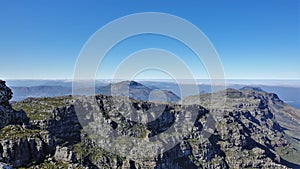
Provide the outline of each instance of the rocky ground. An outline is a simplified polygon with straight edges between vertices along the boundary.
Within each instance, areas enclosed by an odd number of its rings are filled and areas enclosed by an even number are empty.
[[[86,97],[74,97],[68,96],[48,98],[29,98],[11,105],[9,101],[12,96],[11,90],[6,86],[4,81],[0,81],[0,126],[1,130],[0,137],[0,168],[125,168],[155,168],[159,169],[202,168],[300,168],[300,162],[299,145],[295,136],[299,130],[299,116],[294,109],[287,107],[276,95],[252,89],[238,90],[230,89],[217,93],[213,100],[210,95],[194,96],[183,99],[180,104],[166,103],[162,104],[101,95]],[[113,130],[117,136],[138,140],[137,147],[145,146],[148,140],[163,133],[171,128],[177,133],[181,131],[177,122],[187,117],[188,113],[194,118],[193,124],[184,132],[180,142],[176,143],[174,147],[156,156],[145,158],[137,158],[132,150],[136,147],[125,147],[124,152],[128,151],[128,155],[120,153],[115,154],[108,143],[106,148],[100,142],[98,135],[89,134],[89,131],[97,130],[100,135]],[[225,104],[220,104],[219,98],[227,97]],[[96,128],[95,122],[101,122],[104,128]],[[156,119],[155,110],[161,111],[161,115]],[[152,153],[146,147],[143,154]],[[176,133],[169,141],[176,141]],[[149,119],[153,118],[153,122],[146,122],[145,117]],[[129,116],[134,113],[143,114],[140,116]],[[116,145],[121,145],[123,142],[112,142]],[[93,100],[96,104],[88,104]],[[285,118],[291,119],[290,124]],[[128,116],[125,112],[131,112]],[[137,151],[136,155],[140,155]]]

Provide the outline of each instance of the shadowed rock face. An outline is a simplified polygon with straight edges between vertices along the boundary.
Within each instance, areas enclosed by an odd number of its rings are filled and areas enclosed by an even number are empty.
[[[6,139],[1,138],[0,143],[1,161],[8,163],[15,167],[25,166],[29,166],[33,162],[43,162],[46,156],[47,155],[52,153],[54,149],[53,145],[54,145],[52,137],[46,133],[41,133],[37,131],[31,132],[33,131],[27,131],[30,129],[25,129],[21,126],[15,125],[17,126],[9,126],[3,129],[11,130],[11,132],[16,132],[18,136],[14,138],[4,138]]]
[[[200,104],[208,108],[220,124],[221,133],[222,139],[230,139],[229,143],[240,143],[242,150],[247,149],[254,150],[258,148],[262,149],[271,159],[279,159],[280,163],[284,164],[290,167],[299,167],[300,161],[299,144],[300,146],[299,137],[300,119],[299,117],[300,111],[282,102],[277,95],[273,93],[268,93],[256,88],[246,87],[241,90],[229,89],[211,94],[196,95],[187,97],[181,101],[185,104]],[[219,98],[226,98],[226,102],[223,106],[218,103]],[[213,94],[215,99],[211,99]],[[222,111],[219,107],[223,107]],[[237,140],[231,140],[237,138]],[[281,156],[275,158],[275,156]]]
[[[29,120],[24,111],[17,111],[13,110],[9,102],[9,101],[12,97],[13,93],[12,93],[11,89],[6,86],[5,81],[0,80],[0,129],[4,127],[9,124],[24,124],[22,123],[28,124]]]
[[[246,110],[251,111],[251,110],[255,111],[257,109],[262,109],[260,110],[266,109],[265,113],[266,112],[272,112],[268,114],[273,115],[276,120],[284,129],[288,130],[288,134],[297,139],[300,139],[300,110],[290,106],[282,101],[277,95],[273,93],[269,93],[265,92],[260,89],[249,87],[245,87],[241,89],[243,90],[228,89],[224,91],[217,92],[213,94],[216,100],[212,100],[212,94],[207,94],[191,96],[187,97],[182,100],[183,104],[199,104],[212,110],[218,109],[223,106],[225,110],[229,111],[238,110]],[[223,105],[219,105],[218,98],[226,98],[226,103]]]
[[[13,94],[10,88],[7,87],[5,81],[0,80],[0,104],[7,105],[9,100],[12,98],[12,94]]]
[[[41,130],[48,131],[49,133],[50,134],[56,138],[56,143],[59,144],[71,144],[75,143],[80,142],[80,131],[82,128],[80,124],[73,106],[71,105],[72,106],[68,106],[58,107],[53,110],[52,111],[49,117],[43,120],[35,120],[31,122],[33,128],[35,128]]]
[[[12,97],[12,91],[6,86],[5,81],[0,80],[0,129],[9,124],[12,119],[11,118],[12,113],[13,115],[13,110],[11,108],[9,104],[9,101]]]
[[[174,169],[197,168],[276,168],[299,167],[296,160],[300,159],[288,136],[284,133],[285,129],[277,121],[272,108],[283,104],[276,95],[267,93],[258,93],[252,90],[243,91],[231,89],[217,93],[221,97],[228,97],[225,107],[218,105],[218,101],[211,101],[209,95],[200,98],[201,103],[194,103],[192,97],[183,100],[183,103],[194,105],[184,105],[167,103],[163,104],[122,98],[121,96],[107,96],[101,95],[86,97],[65,97],[43,98],[36,99],[32,98],[12,104],[19,109],[24,108],[29,117],[36,118],[26,125],[21,126],[11,123],[6,123],[1,130],[0,149],[0,161],[17,167],[22,166],[48,168],[60,166],[65,169],[67,165],[74,168],[155,168],[161,169],[170,168]],[[88,136],[82,128],[87,126],[92,121],[97,119],[120,135],[142,139],[138,145],[143,145],[143,141],[162,133],[173,126],[176,131],[176,126],[186,112],[192,112],[196,113],[194,125],[191,125],[190,131],[185,133],[183,139],[171,149],[154,157],[137,160],[132,159],[128,156],[123,156],[113,153],[106,148],[100,146],[94,136]],[[154,117],[155,110],[160,111],[161,115],[150,121],[144,122],[143,116]],[[74,108],[77,103],[86,113],[80,113]],[[95,101],[96,108],[89,104],[91,100]],[[101,128],[98,132],[105,132],[107,128]],[[142,116],[134,116],[135,113],[141,113]],[[130,105],[130,109],[123,105]],[[79,119],[84,123],[79,124]],[[286,156],[287,153],[294,156]]]

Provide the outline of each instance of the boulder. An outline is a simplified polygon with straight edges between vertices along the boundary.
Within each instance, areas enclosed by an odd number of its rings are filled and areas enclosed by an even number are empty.
[[[68,148],[66,147],[57,146],[56,149],[54,157],[56,161],[59,161],[68,163],[72,163],[76,162],[76,158],[75,153]]]

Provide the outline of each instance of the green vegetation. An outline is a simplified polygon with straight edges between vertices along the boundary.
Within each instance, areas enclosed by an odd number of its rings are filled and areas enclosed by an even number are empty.
[[[43,120],[49,118],[53,109],[57,107],[66,106],[71,104],[72,100],[71,96],[64,96],[62,97],[55,97],[49,98],[51,97],[39,98],[28,98],[22,101],[14,103],[12,105],[15,110],[24,110],[30,119],[31,120]]]
[[[141,138],[146,138],[148,136],[149,132],[146,128],[146,126],[141,124],[136,124],[130,129],[133,134],[134,132],[134,137]]]
[[[110,161],[116,160],[117,161],[122,161],[126,159],[112,153],[108,152],[102,148],[96,145],[92,145],[90,144],[88,139],[85,139],[85,141],[83,141],[74,145],[73,148],[74,153],[75,151],[76,157],[76,158],[81,160],[88,159],[92,162],[99,162],[105,158],[110,159]],[[84,161],[80,161],[78,162],[82,162]],[[103,165],[102,167],[104,167]]]
[[[29,137],[35,136],[39,134],[41,134],[41,130],[34,130],[23,128],[22,126],[18,125],[8,125],[1,129],[0,135],[0,139],[15,139]]]
[[[53,162],[49,162],[45,160],[43,163],[29,167],[31,168],[29,169],[33,169],[37,168],[37,165],[39,169],[68,169],[68,164],[61,162],[56,162],[58,161]],[[83,167],[76,167],[76,169],[80,169]],[[22,167],[21,167],[18,169],[26,169]]]
[[[293,163],[298,164],[300,165],[300,155],[299,151],[292,146],[287,146],[283,147],[275,147],[275,151],[280,155],[280,157],[288,161]]]

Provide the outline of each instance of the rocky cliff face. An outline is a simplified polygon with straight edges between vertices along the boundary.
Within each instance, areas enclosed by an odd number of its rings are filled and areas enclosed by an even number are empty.
[[[49,154],[53,153],[54,144],[53,139],[47,132],[35,130],[34,132],[29,129],[23,128],[22,126],[16,125],[11,126],[7,126],[2,130],[0,143],[1,161],[8,163],[15,167],[24,166],[29,166],[36,163],[40,163],[44,161],[45,157]]]
[[[35,128],[42,130],[48,131],[51,135],[55,137],[56,139],[57,144],[64,143],[69,143],[74,144],[72,143],[80,142],[81,137],[80,136],[80,131],[82,128],[78,120],[76,113],[74,109],[74,106],[70,105],[72,106],[66,106],[58,107],[53,110],[52,111],[49,117],[43,120],[34,120],[31,125]]]
[[[35,130],[30,129],[29,119],[24,111],[15,111],[10,105],[9,101],[12,97],[12,93],[10,89],[6,86],[4,81],[0,81],[0,112],[1,120],[0,147],[0,160],[2,163],[6,163],[10,164],[15,167],[24,166],[28,166],[32,164],[42,162],[47,155],[52,153],[54,149],[53,148],[54,143],[51,135],[49,135],[47,131]]]
[[[17,111],[13,110],[9,102],[9,101],[12,97],[12,93],[11,89],[6,86],[5,81],[0,80],[0,129],[4,127],[9,124],[21,124],[26,123],[26,125],[29,121],[28,117],[27,117],[25,112],[21,110],[19,111]]]
[[[262,92],[263,91],[245,90],[229,90],[218,93],[219,97],[228,97],[225,106],[220,106],[218,101],[210,100],[210,96],[200,97],[201,103],[194,102],[193,96],[182,101],[186,105],[174,104],[164,104],[154,103],[101,95],[76,98],[68,96],[64,97],[29,99],[20,102],[14,103],[13,107],[17,109],[24,109],[30,118],[30,123],[22,125],[18,123],[14,124],[14,120],[9,120],[2,125],[0,143],[1,165],[26,166],[33,168],[51,168],[60,166],[62,168],[149,168],[166,169],[203,168],[299,168],[299,152],[290,138],[285,132],[286,129],[277,122],[273,107],[281,103],[280,99],[274,95]],[[187,132],[183,133],[182,139],[172,148],[153,157],[137,159],[127,155],[118,154],[99,143],[98,135],[88,135],[86,129],[94,121],[99,122],[107,128],[99,128],[99,135],[109,131],[114,131],[119,136],[127,136],[131,139],[138,139],[137,146],[143,146],[146,141],[170,129],[179,132],[177,122],[187,117],[188,112],[194,115],[194,121]],[[85,111],[82,115],[74,106],[78,104]],[[2,97],[10,98],[8,88],[3,87],[7,96]],[[3,99],[6,106],[10,104],[7,99]],[[97,106],[89,104],[91,100],[95,101]],[[160,112],[160,115],[156,116],[154,112]],[[145,115],[151,121],[144,120]],[[129,147],[128,151],[136,147]],[[143,149],[147,153],[149,149]],[[170,142],[175,141],[170,138]]]
[[[207,94],[187,97],[182,100],[183,104],[198,104],[205,105],[217,120],[218,121],[217,128],[219,134],[222,141],[221,148],[223,145],[224,152],[230,152],[230,154],[226,157],[232,157],[240,160],[230,160],[229,163],[238,163],[245,164],[243,158],[244,154],[247,154],[246,159],[252,156],[250,150],[255,152],[253,153],[263,153],[263,155],[255,154],[260,157],[267,157],[272,160],[291,167],[298,168],[300,163],[299,148],[299,141],[293,133],[299,132],[300,123],[298,123],[297,110],[291,108],[280,100],[276,94],[263,92],[262,90],[253,90],[248,87],[241,90],[229,89],[215,93],[214,94],[214,100],[211,94]],[[220,105],[217,98],[226,98],[226,101],[224,105]],[[251,159],[250,167],[254,164],[253,161],[258,161],[261,159]],[[219,110],[221,106],[223,110]],[[231,151],[236,149],[236,151],[231,152]],[[200,103],[198,98],[200,98]]]

